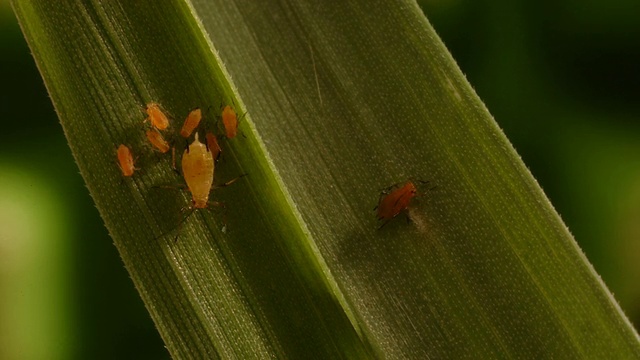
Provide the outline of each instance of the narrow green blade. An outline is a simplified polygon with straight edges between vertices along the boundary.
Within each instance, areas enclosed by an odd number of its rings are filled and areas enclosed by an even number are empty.
[[[146,102],[157,101],[175,118],[172,131],[179,154],[186,144],[175,135],[187,113],[196,106],[206,109],[203,128],[215,129],[219,104],[237,103],[211,47],[206,42],[189,7],[181,1],[167,2],[144,1],[55,3],[38,0],[14,2],[14,7],[41,71],[82,174],[130,274],[172,355],[179,358],[236,357],[240,358],[299,357],[335,358],[349,354],[363,357],[368,351],[330,289],[277,182],[261,147],[249,131],[245,137],[223,142],[224,152],[215,177],[218,184],[244,173],[249,175],[227,188],[214,191],[211,197],[226,204],[226,210],[198,211],[179,226],[183,214],[179,210],[189,204],[189,196],[162,187],[184,182],[171,170],[171,156],[155,153],[145,138],[144,109]],[[115,148],[122,143],[132,148],[139,169],[131,179],[124,179],[117,165]],[[284,248],[285,241],[296,248]],[[245,162],[238,163],[237,156],[242,156]]]
[[[126,266],[173,357],[302,358],[640,358],[638,337],[493,119],[469,85],[414,2],[350,2],[331,4],[308,1],[195,1],[77,2],[69,5],[33,0],[13,3],[59,115],[76,160]],[[240,137],[223,141],[223,158],[216,168],[215,183],[222,183],[244,173],[249,174],[228,188],[213,190],[212,199],[224,202],[226,210],[200,211],[185,221],[174,243],[182,208],[189,204],[189,195],[157,187],[183,181],[171,169],[171,158],[154,153],[144,138],[144,104],[156,100],[174,117],[173,133],[192,107],[207,108],[204,126],[215,129],[220,105],[232,103],[243,116]],[[398,217],[379,230],[373,210],[381,189],[408,179],[432,181],[408,210],[409,223]],[[141,168],[132,179],[123,179],[115,160],[115,149],[121,142],[131,146]],[[177,140],[178,155],[187,143]]]

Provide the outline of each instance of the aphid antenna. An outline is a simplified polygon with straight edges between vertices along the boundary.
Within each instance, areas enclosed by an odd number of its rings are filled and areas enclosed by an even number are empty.
[[[426,195],[426,193],[433,190],[437,188],[437,185],[434,185],[434,186],[427,188],[426,191],[420,192],[415,195],[415,197],[421,197],[425,195]],[[419,181],[423,184],[426,185],[430,184],[430,182],[428,181]]]
[[[419,178],[413,177],[414,176],[410,177],[403,183],[405,183],[408,181],[416,183],[419,183],[425,185],[427,185],[431,182],[428,180],[423,180]]]
[[[233,106],[234,111],[237,106],[237,104],[236,104],[234,99],[233,98],[229,99],[231,100],[231,105],[233,105]],[[224,106],[224,102],[221,102],[220,109],[222,110],[225,105]]]
[[[238,123],[247,115],[248,111],[245,111],[243,114],[238,117]]]
[[[242,115],[238,116],[237,121],[239,127],[241,120],[243,120],[244,119],[248,112],[249,111],[245,111]],[[240,130],[240,134],[246,139],[247,137],[242,130]]]
[[[234,112],[238,106],[237,105],[233,99],[231,99],[232,110],[233,108]],[[242,115],[238,116],[238,121],[247,114],[247,111],[245,111]],[[225,106],[225,104],[223,103],[221,103],[220,108],[220,110],[223,110]]]
[[[173,117],[173,116],[160,102],[152,101],[152,103],[155,103],[165,115],[168,115],[168,117]]]
[[[398,182],[386,187],[379,190],[380,193],[383,194],[390,192],[391,189],[397,188],[401,185],[407,182],[405,181],[403,182]],[[411,180],[410,178],[409,181]]]

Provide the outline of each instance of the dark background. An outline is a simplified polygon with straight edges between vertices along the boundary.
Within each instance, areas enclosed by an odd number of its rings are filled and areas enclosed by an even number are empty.
[[[428,0],[419,3],[467,77],[549,197],[585,253],[634,324],[640,324],[640,25],[636,0],[585,1],[571,0],[544,1],[522,0]],[[42,81],[7,1],[0,0],[0,118],[3,125],[0,134],[0,324],[0,358],[91,358],[96,359],[165,358],[169,356],[130,280],[82,181]]]

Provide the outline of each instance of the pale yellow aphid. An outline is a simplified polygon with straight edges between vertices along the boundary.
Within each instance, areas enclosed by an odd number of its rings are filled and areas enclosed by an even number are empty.
[[[191,135],[193,131],[199,124],[201,120],[202,116],[201,110],[198,107],[189,113],[181,129],[180,134],[183,138],[187,138]]]
[[[187,210],[188,214],[178,224],[179,229],[182,225],[195,210],[207,208],[211,205],[224,207],[224,204],[216,201],[209,201],[209,194],[213,187],[214,169],[214,158],[208,146],[200,142],[198,133],[196,132],[194,140],[185,150],[182,157],[182,173],[188,188],[192,196],[192,200],[190,206],[182,210]],[[235,182],[246,174],[240,176],[216,187],[225,187]],[[226,223],[223,229],[226,232]],[[176,235],[176,241],[178,236]]]
[[[198,138],[198,133],[196,132],[194,141],[190,144],[184,152],[182,158],[182,170],[184,178],[192,195],[192,209],[205,208],[207,207],[209,195],[213,183],[214,169],[214,159],[212,154],[206,145],[200,142]]]
[[[159,130],[165,130],[169,125],[169,121],[167,117],[161,109],[158,103],[150,102],[152,103],[147,104],[146,111],[148,116],[148,120],[151,122],[152,126]]]

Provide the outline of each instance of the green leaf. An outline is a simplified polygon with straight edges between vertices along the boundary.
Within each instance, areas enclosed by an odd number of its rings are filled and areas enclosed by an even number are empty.
[[[33,0],[12,3],[48,88],[80,170],[121,256],[173,357],[410,358],[628,358],[640,356],[639,338],[575,243],[565,226],[462,74],[414,2],[348,2],[329,5],[310,1],[214,1],[56,2]],[[173,134],[192,107],[207,109],[204,127],[215,128],[220,104],[235,104],[239,113],[248,112],[239,125],[242,135],[222,142],[223,158],[216,167],[215,182],[219,184],[244,173],[249,174],[231,186],[211,191],[213,200],[225,202],[225,210],[198,211],[180,226],[181,209],[189,204],[188,194],[157,187],[182,182],[171,168],[171,157],[156,154],[145,141],[144,104],[156,100],[173,116]],[[424,186],[408,211],[409,224],[398,217],[379,231],[373,210],[381,189],[410,178],[432,181],[434,190]],[[123,179],[115,160],[115,149],[121,142],[133,148],[139,169],[131,179]],[[187,143],[175,136],[178,155]]]

